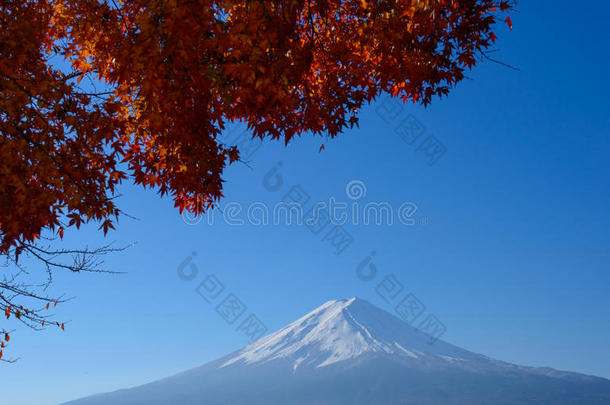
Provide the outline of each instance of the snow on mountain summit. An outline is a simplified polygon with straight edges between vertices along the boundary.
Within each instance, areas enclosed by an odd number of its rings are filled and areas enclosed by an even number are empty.
[[[294,370],[305,365],[316,367],[323,367],[367,354],[382,354],[404,358],[418,359],[432,357],[446,361],[458,359],[486,359],[483,357],[440,341],[430,344],[424,334],[399,319],[363,300],[355,297],[350,299],[330,300],[308,314],[276,332],[262,338],[246,347],[224,363],[221,368],[234,364],[260,364],[275,360],[286,360],[292,363]]]
[[[280,330],[262,338],[236,352],[189,370],[141,386],[83,398],[63,405],[172,405],[176,404],[237,405],[385,405],[408,404],[433,405],[610,405],[610,381],[596,377],[544,368],[527,367],[503,362],[464,350],[439,340],[430,345],[427,336],[389,313],[361,299],[352,298],[330,301]]]

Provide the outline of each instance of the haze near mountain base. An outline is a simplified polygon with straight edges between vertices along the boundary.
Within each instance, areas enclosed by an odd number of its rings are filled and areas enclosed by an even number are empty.
[[[361,299],[330,301],[278,331],[266,336],[236,352],[202,366],[143,386],[90,397],[70,402],[64,405],[199,405],[463,405],[610,405],[610,381],[602,378],[544,368],[525,367],[503,362],[465,350],[439,340],[433,345],[428,344],[428,337],[389,313]]]

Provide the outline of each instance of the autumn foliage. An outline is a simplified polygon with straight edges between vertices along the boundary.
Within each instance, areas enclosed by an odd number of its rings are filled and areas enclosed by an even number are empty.
[[[222,144],[219,135],[227,123],[242,120],[256,137],[288,140],[305,133],[334,137],[358,122],[358,109],[385,91],[408,102],[427,104],[435,97],[446,95],[495,43],[494,23],[501,20],[512,26],[508,13],[514,2],[498,0],[161,0],[0,0],[0,254],[15,249],[16,256],[46,230],[62,236],[65,228],[96,220],[104,232],[113,227],[121,211],[115,204],[116,187],[125,179],[170,195],[180,210],[200,211],[213,206],[222,195],[223,169],[240,158],[236,146]]]
[[[305,132],[333,137],[357,123],[357,110],[384,91],[408,101],[428,104],[434,96],[446,95],[494,42],[493,23],[513,5],[507,0],[422,0],[368,1],[364,0],[208,1],[146,0],[126,1],[76,0],[0,1],[0,251],[35,239],[47,228],[62,234],[65,228],[95,219],[106,232],[120,213],[112,198],[119,183],[126,178],[171,195],[179,209],[198,210],[212,206],[222,195],[222,172],[226,165],[240,159],[236,147],[220,143],[218,136],[228,122],[243,120],[256,136],[288,140]]]

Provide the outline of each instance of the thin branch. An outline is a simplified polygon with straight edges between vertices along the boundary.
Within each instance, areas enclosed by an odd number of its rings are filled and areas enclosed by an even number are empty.
[[[481,53],[484,58],[485,59],[494,63],[496,63],[509,68],[516,71],[521,71],[521,69],[506,63],[498,60],[491,57],[485,52],[481,52]]]

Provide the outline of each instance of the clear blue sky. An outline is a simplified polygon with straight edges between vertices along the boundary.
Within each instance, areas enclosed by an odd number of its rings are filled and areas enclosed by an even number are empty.
[[[246,345],[248,339],[225,321],[194,290],[206,274],[213,274],[248,306],[246,314],[254,313],[273,331],[330,299],[359,296],[389,311],[394,310],[374,292],[379,276],[391,273],[448,327],[443,339],[470,350],[510,362],[576,371],[610,378],[610,269],[610,193],[608,85],[607,18],[610,6],[603,2],[575,7],[572,1],[520,2],[512,33],[500,27],[497,58],[521,68],[520,73],[489,62],[479,67],[446,98],[425,109],[407,104],[399,120],[412,113],[448,150],[435,165],[428,165],[424,154],[402,140],[387,123],[378,116],[373,105],[362,112],[360,126],[327,143],[322,153],[317,153],[322,139],[302,138],[286,148],[277,143],[265,143],[251,158],[251,168],[239,164],[227,172],[226,201],[275,203],[291,185],[300,184],[314,200],[345,199],[345,184],[356,178],[368,186],[362,202],[387,201],[396,207],[406,200],[418,204],[417,218],[427,220],[414,226],[345,226],[355,241],[339,256],[334,255],[330,246],[305,228],[293,226],[229,226],[218,220],[215,225],[187,225],[168,199],[126,184],[122,188],[121,208],[140,220],[124,218],[108,238],[120,244],[138,241],[134,248],[107,258],[107,266],[127,275],[57,275],[54,290],[76,296],[73,301],[57,308],[58,317],[71,320],[64,333],[54,329],[38,333],[22,329],[14,333],[10,352],[22,357],[16,365],[1,365],[2,405],[50,405],[84,395],[142,384],[204,363]],[[378,279],[367,283],[356,277],[355,267],[374,249]],[[279,160],[285,188],[275,193],[263,188],[263,175]],[[67,235],[67,244],[97,246],[103,241],[92,228]],[[192,283],[180,279],[175,269],[194,250],[198,276]]]

